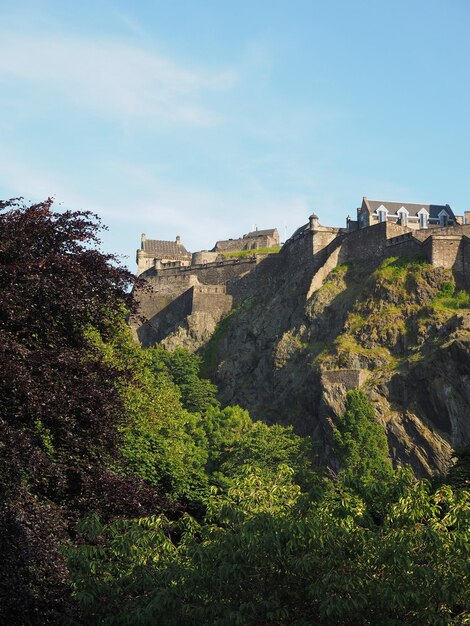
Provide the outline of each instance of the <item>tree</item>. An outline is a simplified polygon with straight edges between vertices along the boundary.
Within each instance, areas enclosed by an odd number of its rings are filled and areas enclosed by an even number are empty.
[[[116,456],[120,441],[119,427],[126,422],[126,412],[115,382],[127,374],[104,363],[86,336],[91,325],[104,338],[112,336],[116,315],[123,315],[123,308],[132,305],[128,290],[133,281],[132,275],[120,266],[114,257],[97,251],[99,220],[88,212],[53,213],[51,200],[28,206],[18,199],[0,203],[0,462],[0,558],[5,573],[0,584],[0,621],[10,624],[57,623],[70,608],[65,564],[60,552],[60,543],[68,538],[67,531],[83,512],[99,510],[105,518],[118,514],[141,515],[160,500],[157,493],[135,479],[124,479],[107,470],[109,464]]]
[[[446,481],[451,485],[456,488],[468,489],[470,485],[470,445],[459,447],[455,452],[455,457],[456,459],[454,464],[449,470]]]
[[[336,452],[340,464],[342,481],[347,485],[360,489],[373,483],[382,484],[393,476],[392,464],[388,458],[388,445],[384,431],[375,420],[374,409],[364,392],[357,390],[352,390],[347,393],[345,413],[338,418],[333,433]]]
[[[172,380],[180,389],[183,406],[189,411],[194,412],[205,413],[209,408],[220,406],[216,397],[217,389],[215,385],[208,380],[200,377],[201,364],[202,360],[198,355],[190,354],[187,350],[180,348],[176,348],[173,352],[169,352],[161,347],[156,347],[151,351],[153,366],[157,372],[161,368],[163,363],[169,373]]]
[[[160,625],[170,626],[209,624],[225,626],[270,624],[281,626],[317,624],[321,626],[382,624],[388,626],[403,624],[422,626],[462,625],[468,622],[470,559],[469,537],[470,511],[468,492],[454,492],[448,485],[432,491],[428,482],[422,481],[408,486],[396,501],[389,501],[388,512],[380,524],[369,527],[366,504],[360,497],[345,489],[330,488],[318,501],[305,501],[287,466],[280,466],[278,472],[265,477],[258,471],[239,475],[228,493],[214,496],[206,523],[201,525],[187,516],[174,523],[160,516],[105,525],[92,518],[81,528],[88,536],[88,545],[70,553],[69,561],[77,594],[89,623]]]

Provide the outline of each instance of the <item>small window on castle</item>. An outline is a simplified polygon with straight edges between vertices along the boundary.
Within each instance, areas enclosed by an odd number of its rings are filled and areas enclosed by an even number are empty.
[[[408,224],[408,212],[404,209],[400,209],[397,214],[400,220],[400,224],[403,226],[407,226]]]
[[[448,224],[448,214],[445,212],[441,212],[439,216],[440,222],[440,226],[442,227],[446,227]]]
[[[387,213],[385,209],[379,209],[378,212],[378,216],[379,222],[385,222],[386,220]]]
[[[426,229],[428,226],[428,215],[424,212],[419,214],[419,227],[422,229]]]

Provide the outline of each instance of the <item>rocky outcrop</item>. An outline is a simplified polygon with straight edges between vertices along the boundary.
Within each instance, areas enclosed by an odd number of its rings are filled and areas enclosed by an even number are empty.
[[[366,373],[364,385],[375,407],[377,418],[387,432],[391,456],[396,464],[411,464],[418,476],[447,470],[453,449],[470,441],[470,312],[461,307],[468,304],[464,294],[455,294],[452,272],[420,262],[390,259],[379,266],[361,263],[336,267],[324,280],[322,286],[309,296],[309,270],[304,269],[297,274],[289,263],[280,264],[273,285],[263,278],[262,264],[257,269],[257,276],[250,276],[252,290],[236,300],[237,307],[205,352],[210,355],[207,371],[219,386],[222,402],[242,404],[256,417],[270,421],[294,424],[298,431],[312,435],[317,442],[320,459],[334,468],[335,460],[331,443],[331,429],[335,419],[344,410],[344,396],[354,377],[343,372],[361,371]]]
[[[195,270],[182,270],[171,279],[156,272],[150,281],[153,294],[141,298],[148,310],[146,323],[138,330],[150,342],[158,340],[170,349],[179,346],[198,351],[204,356],[205,372],[219,386],[221,403],[247,407],[254,417],[268,421],[293,424],[299,433],[310,434],[316,442],[320,462],[337,468],[332,445],[332,427],[337,416],[343,412],[346,390],[361,384],[374,404],[377,418],[387,432],[391,457],[396,464],[410,464],[420,477],[447,470],[454,448],[470,442],[470,300],[466,292],[456,293],[453,271],[411,259],[369,257],[361,262],[359,251],[351,262],[341,265],[344,235],[325,229],[313,232],[308,226],[300,228],[280,253],[245,264],[201,266]],[[169,288],[180,290],[172,303],[165,300]],[[217,281],[224,286],[218,293],[213,284]]]

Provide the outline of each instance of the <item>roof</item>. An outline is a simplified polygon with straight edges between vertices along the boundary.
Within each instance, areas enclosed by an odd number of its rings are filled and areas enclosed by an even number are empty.
[[[375,213],[380,206],[384,206],[390,214],[396,214],[399,209],[403,207],[412,215],[416,216],[423,207],[429,214],[429,218],[438,218],[441,211],[444,210],[448,214],[450,218],[455,218],[454,214],[451,208],[448,204],[444,205],[426,204],[411,203],[403,202],[393,202],[378,200],[371,200],[365,197],[363,199],[363,206],[365,205],[369,212],[370,213]]]
[[[246,235],[244,235],[244,238],[260,236],[269,236],[273,237],[277,231],[277,229],[268,229],[266,230],[257,230],[250,232]]]
[[[156,240],[147,239],[143,242],[142,247],[143,251],[149,254],[170,257],[176,257],[180,256],[186,257],[190,257],[191,255],[182,244],[174,241]]]

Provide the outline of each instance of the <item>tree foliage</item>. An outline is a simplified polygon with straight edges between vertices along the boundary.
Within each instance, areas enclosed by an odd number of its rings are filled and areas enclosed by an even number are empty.
[[[338,418],[333,432],[335,447],[341,470],[341,476],[344,483],[359,489],[363,486],[369,486],[373,483],[382,483],[392,476],[392,466],[388,456],[388,446],[385,434],[380,425],[376,422],[373,407],[364,392],[357,390],[352,390],[347,393],[346,400],[345,413]]]
[[[195,412],[204,413],[212,407],[219,407],[219,403],[216,396],[217,392],[216,386],[209,379],[204,379],[200,377],[202,359],[198,356],[190,353],[182,348],[176,348],[173,352],[169,352],[160,347],[156,347],[153,351],[152,363],[154,368],[158,371],[164,364],[172,380],[178,387],[180,391],[182,404],[188,411]]]
[[[105,517],[127,509],[129,515],[143,514],[147,509],[142,503],[156,502],[156,496],[143,485],[137,488],[134,479],[126,486],[106,468],[107,462],[116,454],[119,438],[118,425],[124,423],[126,414],[114,380],[123,375],[96,358],[88,358],[87,353],[93,350],[85,331],[91,324],[105,337],[112,333],[114,313],[130,303],[128,291],[133,277],[117,264],[115,258],[96,251],[99,222],[93,215],[83,212],[53,213],[51,200],[26,207],[19,199],[0,204],[0,442],[0,510],[2,563],[5,572],[11,572],[1,582],[0,621],[11,624],[54,620],[57,611],[67,611],[66,568],[59,551],[59,538],[74,519],[88,511],[99,511]]]
[[[224,626],[270,624],[282,625],[395,624],[438,625],[467,623],[469,600],[469,494],[454,492],[447,485],[434,492],[425,481],[409,485],[395,502],[390,503],[387,515],[380,526],[369,527],[365,501],[345,489],[332,489],[318,502],[307,502],[292,481],[292,472],[281,466],[275,479],[268,483],[257,473],[240,476],[225,496],[216,496],[209,513],[211,517],[202,525],[187,517],[175,523],[159,517],[104,526],[94,519],[83,525],[82,530],[94,542],[71,554],[71,565],[85,614],[90,621],[108,624],[128,623],[178,625],[218,624]]]

